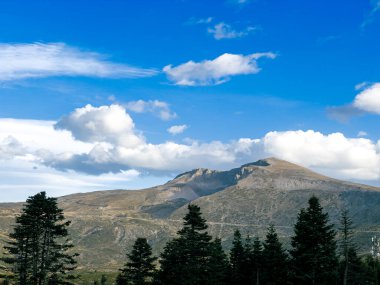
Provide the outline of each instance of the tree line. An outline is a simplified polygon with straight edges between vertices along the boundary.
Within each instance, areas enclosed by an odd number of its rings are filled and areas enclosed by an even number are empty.
[[[358,249],[353,240],[353,226],[348,211],[343,211],[339,231],[329,222],[328,214],[324,212],[317,197],[312,196],[308,202],[308,207],[300,210],[294,228],[294,234],[291,238],[289,250],[284,248],[273,224],[269,226],[263,242],[258,237],[242,236],[239,230],[235,230],[230,251],[225,253],[220,238],[213,238],[207,231],[208,227],[199,207],[194,204],[189,204],[187,213],[183,219],[183,224],[176,237],[168,242],[158,257],[153,256],[152,249],[145,237],[137,238],[131,250],[127,255],[127,263],[120,269],[114,284],[110,283],[104,275],[93,284],[140,285],[274,285],[292,284],[297,285],[379,284],[380,265],[377,256],[368,255],[363,257],[358,256]],[[40,192],[27,200],[4,247],[7,253],[0,258],[7,266],[9,273],[3,276],[3,284],[33,285],[80,284],[80,279],[71,272],[75,271],[77,254],[73,252],[73,245],[68,236],[68,228],[70,221],[65,220],[63,212],[58,206],[56,198],[47,197],[45,192]]]
[[[128,260],[117,276],[116,285],[123,285],[270,285],[283,285],[288,284],[301,285],[372,284],[376,285],[380,284],[378,279],[380,268],[378,259],[368,255],[363,259],[358,256],[357,247],[353,240],[352,222],[347,211],[343,211],[341,219],[340,238],[336,239],[337,233],[316,197],[311,197],[308,202],[308,207],[300,210],[291,240],[291,248],[287,251],[280,241],[274,225],[269,225],[264,241],[256,237],[252,238],[248,236],[243,238],[239,230],[234,231],[231,250],[227,253],[223,250],[220,238],[213,238],[207,232],[206,220],[202,218],[200,208],[193,204],[188,205],[188,212],[184,218],[182,229],[177,232],[177,237],[168,242],[158,258],[152,256],[152,249],[145,238],[139,238],[135,241],[132,251],[127,255]]]

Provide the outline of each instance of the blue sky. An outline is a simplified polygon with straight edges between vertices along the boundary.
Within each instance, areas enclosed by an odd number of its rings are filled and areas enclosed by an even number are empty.
[[[380,1],[271,1],[263,0],[175,1],[17,1],[2,1],[0,12],[0,150],[0,201],[22,200],[38,191],[45,190],[52,195],[116,188],[135,189],[162,183],[179,173],[197,167],[228,169],[263,157],[274,156],[297,163],[334,177],[380,186],[380,144],[379,140],[380,90],[379,68],[380,64]]]

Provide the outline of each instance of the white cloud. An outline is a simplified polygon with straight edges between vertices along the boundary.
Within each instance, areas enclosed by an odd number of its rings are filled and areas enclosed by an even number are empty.
[[[167,130],[170,134],[175,135],[183,133],[188,127],[187,125],[174,125],[167,129]]]
[[[195,23],[198,24],[207,24],[212,22],[213,21],[213,17],[207,17],[209,18],[204,18],[196,20]]]
[[[211,23],[213,21],[213,17],[201,18],[192,17],[186,21],[185,24],[186,25],[192,25],[207,24]]]
[[[234,29],[229,25],[223,22],[217,24],[212,28],[208,28],[208,33],[212,34],[213,36],[216,40],[227,39],[240,38],[248,35],[256,29],[255,27],[251,27],[251,26],[244,29],[245,30],[238,31]]]
[[[375,143],[368,139],[360,138],[346,138],[342,133],[334,133],[326,135],[310,130],[307,131],[270,132],[266,134],[263,140],[265,152],[274,156],[309,167],[316,169],[330,176],[351,179],[376,180],[380,180],[380,150]]]
[[[359,137],[363,137],[368,136],[368,133],[364,131],[359,131],[357,135]]]
[[[257,60],[264,57],[273,59],[277,56],[272,53],[269,52],[265,53],[256,53],[248,55],[231,54],[226,53],[212,60],[206,60],[199,62],[190,61],[175,67],[171,65],[165,66],[163,70],[171,81],[176,85],[193,86],[215,85],[223,83],[229,80],[231,76],[247,74],[254,74],[259,72],[260,68],[258,67]]]
[[[375,83],[365,89],[356,96],[353,103],[353,106],[361,110],[366,112],[380,114],[380,83]]]
[[[55,125],[55,128],[59,130],[69,130],[75,139],[85,142],[96,143],[107,143],[121,145],[131,147],[144,143],[144,138],[136,133],[134,129],[134,123],[132,119],[123,107],[119,105],[115,105],[96,107],[87,104],[85,107],[77,109],[67,116],[62,117]]]
[[[96,53],[83,51],[66,45],[63,43],[50,43],[46,44],[38,43],[30,44],[0,44],[0,81],[16,80],[17,79],[42,77],[57,76],[82,76],[112,78],[132,78],[152,76],[158,72],[151,69],[145,69],[122,64],[113,63],[108,61],[102,56]]]
[[[137,113],[151,113],[166,121],[169,120],[173,119],[177,117],[177,115],[175,112],[171,111],[169,104],[165,102],[157,100],[151,100],[147,101],[141,100],[137,100],[139,101],[131,101],[125,104],[124,105],[127,110]]]
[[[47,121],[0,119],[0,178],[3,182],[0,188],[18,190],[24,188],[32,191],[43,190],[38,187],[45,186],[61,195],[73,192],[115,188],[126,188],[123,183],[140,180],[139,173],[150,174],[159,174],[158,177],[168,179],[168,173],[176,174],[180,172],[199,167],[218,169],[227,169],[265,157],[273,156],[306,166],[329,176],[353,180],[380,181],[380,140],[376,142],[365,138],[349,138],[340,133],[324,134],[312,130],[302,131],[269,132],[262,138],[242,138],[227,142],[216,141],[202,142],[195,140],[188,140],[184,143],[177,143],[170,141],[155,144],[148,141],[136,128],[132,119],[123,107],[118,105],[95,107],[90,105],[77,109],[57,122]]]
[[[349,104],[343,106],[333,107],[328,107],[327,112],[330,117],[339,121],[347,121],[351,117],[356,115],[360,115],[365,113],[369,113],[380,114],[380,83],[369,84],[366,81],[355,86],[355,90],[360,91],[360,93],[356,95],[353,102]]]

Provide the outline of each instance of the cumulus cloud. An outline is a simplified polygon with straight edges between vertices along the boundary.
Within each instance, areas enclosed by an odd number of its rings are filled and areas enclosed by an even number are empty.
[[[131,101],[125,104],[124,105],[127,110],[137,113],[151,113],[157,116],[161,119],[166,121],[169,120],[173,119],[177,117],[177,115],[175,112],[171,111],[169,104],[165,102],[157,100],[151,100],[147,101],[141,100],[137,100],[139,101]]]
[[[131,78],[146,77],[155,75],[157,71],[153,69],[147,69],[135,67],[124,64],[115,63],[108,61],[101,55],[96,53],[84,51],[68,46],[63,43],[50,43],[46,44],[38,43],[30,44],[0,44],[0,81],[5,81],[28,78],[46,77],[53,76],[80,76],[110,78]]]
[[[130,147],[136,146],[144,142],[144,138],[134,130],[134,123],[132,119],[123,107],[119,105],[115,105],[96,107],[87,104],[85,107],[77,109],[70,114],[61,118],[55,125],[55,129],[70,131],[74,138],[83,142],[98,143],[104,143],[115,144]]]
[[[183,133],[188,127],[187,125],[174,125],[167,129],[167,130],[170,134],[175,135]]]
[[[328,114],[331,118],[336,119],[340,121],[347,121],[350,117],[366,113],[380,114],[380,83],[369,84],[367,83],[361,83],[356,86],[355,89],[360,91],[360,93],[356,95],[352,103],[343,106],[333,107],[329,107],[327,110]]]
[[[22,177],[22,180],[29,179],[37,183],[41,173],[47,173],[45,183],[51,185],[62,180],[66,186],[75,185],[78,180],[82,181],[73,192],[83,189],[105,189],[106,185],[116,185],[120,188],[123,182],[138,179],[141,172],[145,175],[152,174],[167,178],[173,174],[199,167],[218,169],[227,169],[265,157],[273,156],[293,162],[313,169],[324,174],[338,178],[366,181],[380,181],[380,141],[375,141],[365,138],[349,138],[340,133],[324,134],[313,130],[303,131],[268,132],[263,138],[242,138],[226,142],[218,141],[202,142],[195,140],[189,140],[183,143],[176,143],[172,141],[166,141],[159,143],[152,143],[139,132],[132,119],[123,106],[115,105],[95,107],[88,105],[73,111],[56,122],[44,121],[0,119],[0,162],[0,177],[7,177],[5,185],[13,185],[21,188],[21,182],[16,182],[16,177]]]
[[[229,80],[233,76],[259,73],[261,69],[258,67],[257,60],[261,58],[268,58],[273,59],[277,56],[270,52],[265,53],[256,53],[248,55],[232,54],[226,53],[212,60],[206,60],[199,62],[189,61],[183,64],[176,66],[169,65],[165,66],[163,70],[174,84],[186,86],[200,86],[221,84]]]
[[[377,144],[368,139],[360,138],[347,138],[341,133],[334,133],[326,135],[315,131],[311,130],[307,131],[268,132],[263,139],[265,152],[281,158],[287,160],[309,167],[316,169],[330,176],[347,178],[351,179],[374,180],[380,179],[380,150]]]
[[[216,40],[227,39],[240,38],[248,35],[255,30],[256,30],[256,28],[250,26],[244,29],[245,30],[238,31],[234,29],[229,25],[223,22],[221,22],[217,24],[212,28],[208,28],[208,33],[212,34],[213,36]]]
[[[380,114],[380,83],[376,83],[372,85],[371,85],[358,94],[355,98],[353,104],[354,107],[363,111],[371,113]]]

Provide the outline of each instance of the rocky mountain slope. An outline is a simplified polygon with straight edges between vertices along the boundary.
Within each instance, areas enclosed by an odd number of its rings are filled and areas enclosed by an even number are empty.
[[[307,201],[313,194],[320,198],[322,206],[329,212],[332,222],[338,224],[341,209],[348,208],[356,225],[356,237],[361,246],[362,251],[368,251],[370,246],[370,237],[380,231],[380,188],[346,182],[326,177],[294,164],[273,158],[268,158],[227,171],[217,171],[205,169],[197,169],[182,174],[163,185],[147,189],[134,191],[119,190],[105,191],[71,195],[59,198],[60,205],[64,210],[66,217],[72,221],[71,234],[80,256],[79,264],[82,268],[117,269],[124,261],[126,252],[137,237],[147,237],[154,247],[156,253],[160,251],[168,239],[174,236],[181,224],[181,220],[186,211],[186,205],[190,202],[198,204],[209,223],[211,233],[222,238],[225,245],[229,245],[233,231],[238,228],[245,234],[264,236],[268,224],[273,222],[286,244],[292,234],[292,228],[300,208],[307,206]],[[0,204],[0,232],[5,235],[11,228],[15,215],[20,210],[21,204]]]

